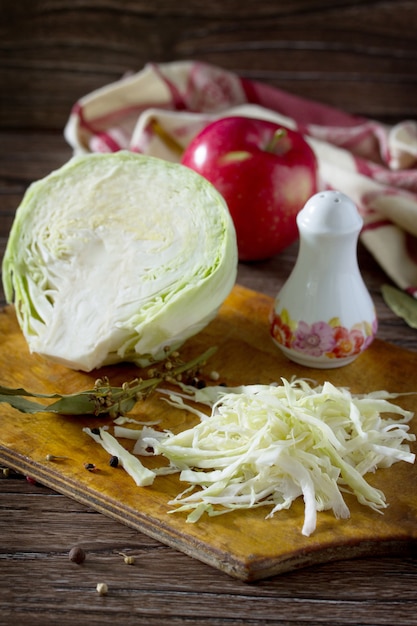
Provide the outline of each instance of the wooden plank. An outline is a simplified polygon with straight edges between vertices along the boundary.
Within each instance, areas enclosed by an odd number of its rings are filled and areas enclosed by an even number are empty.
[[[196,59],[220,66],[252,79],[342,108],[347,111],[389,120],[414,117],[417,92],[415,65],[417,51],[414,30],[410,26],[416,22],[416,4],[402,0],[347,2],[328,0],[290,0],[255,2],[200,2],[189,0],[177,4],[163,0],[156,2],[96,1],[88,3],[61,0],[58,6],[45,0],[20,0],[19,3],[3,2],[0,29],[3,57],[0,67],[0,82],[5,85],[0,113],[0,127],[20,129],[63,129],[72,105],[82,96],[120,78],[127,72],[139,71],[146,63]]]
[[[388,470],[380,470],[368,480],[385,492],[389,505],[382,515],[360,505],[352,498],[346,497],[352,515],[349,520],[335,520],[331,513],[320,513],[316,532],[308,538],[301,535],[304,510],[302,500],[270,520],[263,519],[269,510],[234,512],[214,518],[203,518],[196,524],[186,524],[183,514],[169,514],[168,501],[183,489],[176,476],[158,477],[151,487],[138,488],[122,470],[109,467],[107,454],[82,431],[83,425],[96,426],[103,420],[54,416],[46,413],[35,416],[22,415],[4,404],[1,408],[0,462],[32,476],[38,481],[160,541],[242,580],[255,580],[307,565],[355,556],[374,555],[407,549],[417,536],[417,500],[414,487],[417,476],[416,466],[400,462]],[[349,386],[355,393],[384,388],[394,392],[412,391],[417,355],[378,340],[350,366],[331,371],[309,370],[286,360],[269,338],[268,317],[272,301],[270,297],[237,286],[222,308],[217,318],[201,333],[186,344],[183,351],[184,359],[197,355],[209,346],[218,345],[218,351],[209,364],[220,372],[223,381],[230,385],[256,382],[269,383],[291,375],[314,377],[319,383],[327,379],[338,385]],[[17,325],[13,308],[8,306],[0,315],[0,383],[11,386],[23,386],[34,391],[67,393],[91,387],[99,373],[86,374],[72,371],[28,353],[25,341]],[[156,395],[136,407],[135,414],[147,419],[161,418],[161,427],[179,431],[195,422],[189,413],[170,408]],[[138,374],[132,366],[124,365],[103,370],[116,385]],[[417,397],[409,396],[401,399],[401,405],[416,411]],[[99,469],[94,474],[85,470],[84,462],[93,462]],[[46,461],[47,454],[67,457],[59,461]],[[150,464],[159,465],[160,459],[149,459]],[[416,432],[415,419],[411,427]]]

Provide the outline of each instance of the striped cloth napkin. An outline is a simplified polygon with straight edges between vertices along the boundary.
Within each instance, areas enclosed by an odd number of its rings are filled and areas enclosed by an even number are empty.
[[[220,117],[242,115],[268,119],[301,132],[314,150],[318,159],[321,188],[338,190],[350,196],[357,206],[364,220],[361,240],[398,288],[417,298],[417,122],[408,119],[392,127],[369,119],[350,115],[335,108],[301,98],[262,83],[250,81],[218,67],[195,61],[182,61],[163,64],[147,64],[140,72],[129,75],[82,98],[74,105],[64,131],[65,137],[75,153],[116,151],[126,149],[179,162],[181,153],[191,139],[208,123]]]

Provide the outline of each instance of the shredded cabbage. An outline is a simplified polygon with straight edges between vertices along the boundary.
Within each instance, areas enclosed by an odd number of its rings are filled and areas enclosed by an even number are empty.
[[[166,356],[166,348],[174,350],[211,321],[234,285],[237,269],[237,250],[235,230],[224,199],[209,182],[185,166],[125,151],[116,153],[76,156],[61,168],[31,185],[16,213],[3,261],[3,282],[7,301],[15,303],[17,316],[30,350],[76,369],[89,371],[100,366],[123,361],[132,361],[142,366]]]
[[[152,485],[156,476],[175,473],[179,470],[171,464],[167,466],[151,470],[143,465],[137,455],[144,456],[149,456],[154,455],[154,451],[149,451],[146,449],[148,445],[147,441],[151,436],[153,441],[167,437],[167,432],[163,433],[145,425],[142,430],[136,430],[115,426],[115,436],[111,435],[104,426],[96,432],[87,427],[82,430],[99,444],[111,456],[116,456],[120,465],[139,487],[146,487]],[[116,437],[116,433],[121,438],[135,439],[136,442],[132,453],[120,444]]]
[[[314,388],[305,380],[298,379],[290,382],[282,378],[282,385],[253,385],[230,388],[215,386],[198,390],[183,385],[183,393],[165,391],[169,403],[186,409],[185,397],[212,407],[211,416],[193,407],[189,408],[201,418],[199,424],[176,435],[168,434],[163,440],[148,438],[148,444],[180,470],[180,479],[191,485],[169,503],[189,513],[187,521],[196,522],[203,513],[218,515],[231,510],[267,506],[271,508],[268,518],[280,510],[289,508],[296,498],[302,496],[306,505],[302,533],[308,536],[316,529],[317,511],[332,510],[336,518],[348,518],[350,513],[341,492],[353,493],[360,503],[379,511],[387,506],[384,494],[366,481],[364,475],[381,467],[387,467],[399,461],[414,462],[415,458],[407,443],[415,440],[407,424],[414,415],[389,401],[397,395],[384,392],[354,397],[347,389],[336,387],[328,382]]]
[[[100,428],[98,434],[89,428],[82,429],[98,443],[112,456],[117,456],[119,463],[132,478],[138,486],[147,486],[152,484],[156,474],[151,470],[145,467],[137,457],[130,453],[104,428]]]

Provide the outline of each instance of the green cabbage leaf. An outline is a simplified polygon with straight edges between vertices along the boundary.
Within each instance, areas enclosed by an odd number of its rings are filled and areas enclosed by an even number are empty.
[[[187,339],[200,331],[215,315],[235,283],[237,268],[237,250],[234,226],[223,198],[207,180],[183,166],[158,159],[123,151],[110,154],[92,154],[74,157],[62,167],[29,187],[16,213],[3,261],[2,276],[7,302],[15,304],[18,320],[30,350],[72,368],[86,371],[127,360],[143,366],[165,357],[168,350],[175,350]]]

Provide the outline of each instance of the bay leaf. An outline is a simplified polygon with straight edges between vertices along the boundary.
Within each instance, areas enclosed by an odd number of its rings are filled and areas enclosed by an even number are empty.
[[[177,375],[186,372],[193,372],[209,359],[217,348],[212,346],[201,355],[185,363],[181,361],[172,367],[165,370],[163,361],[161,365],[161,370],[153,377],[146,380],[138,379],[125,383],[120,387],[114,387],[107,384],[71,394],[60,394],[56,393],[46,394],[31,392],[23,388],[13,388],[0,385],[0,403],[6,403],[23,413],[50,412],[63,415],[109,415],[113,417],[125,414],[132,410],[138,400],[146,398],[148,394],[153,392],[163,380],[168,380],[167,375],[174,380]],[[49,404],[42,404],[28,399],[28,397],[56,400]]]
[[[45,412],[46,409],[45,406],[39,403],[29,400],[25,397],[13,394],[0,394],[0,403],[7,403],[12,407],[18,410],[22,413],[34,414],[40,412]]]
[[[400,289],[387,284],[384,284],[381,289],[384,300],[387,305],[396,315],[400,317],[412,328],[417,328],[417,299],[416,299]]]

